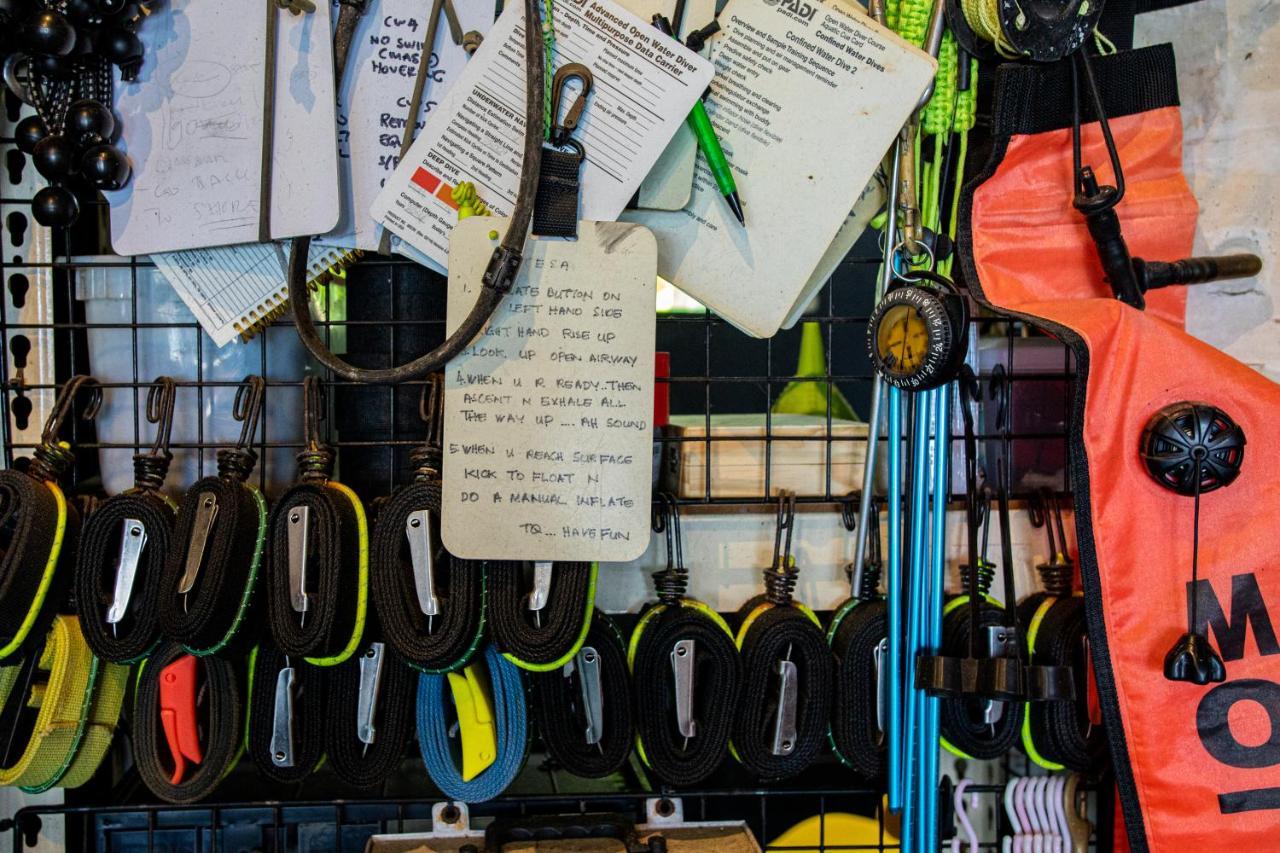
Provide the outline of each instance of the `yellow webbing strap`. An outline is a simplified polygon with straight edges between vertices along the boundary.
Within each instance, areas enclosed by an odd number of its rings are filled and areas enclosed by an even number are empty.
[[[57,616],[53,622],[38,664],[39,670],[49,673],[46,683],[33,682],[27,706],[40,709],[29,740],[17,761],[10,767],[0,768],[0,785],[14,785],[43,790],[60,782],[82,784],[93,772],[106,750],[115,720],[110,713],[113,704],[117,718],[128,670],[123,667],[102,665],[96,660],[81,633],[78,620],[75,616]],[[94,681],[100,666],[113,684],[114,701],[103,702],[102,714],[94,714]],[[6,701],[15,685],[19,666],[0,669],[0,702]],[[90,750],[78,761],[78,751],[85,740],[90,742]]]

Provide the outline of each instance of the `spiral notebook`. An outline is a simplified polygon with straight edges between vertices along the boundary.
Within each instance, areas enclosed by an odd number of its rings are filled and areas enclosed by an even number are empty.
[[[257,334],[285,310],[288,299],[286,273],[289,243],[284,241],[189,250],[151,255],[152,261],[193,313],[217,346],[221,347],[238,338],[247,341]],[[360,254],[356,251],[312,243],[308,260],[308,283],[314,287],[328,276],[341,274]]]

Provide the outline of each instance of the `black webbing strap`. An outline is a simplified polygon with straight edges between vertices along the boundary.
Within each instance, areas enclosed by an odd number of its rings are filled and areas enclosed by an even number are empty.
[[[797,607],[774,605],[754,618],[740,644],[743,672],[742,695],[734,714],[733,745],[743,765],[765,780],[794,777],[813,763],[827,739],[833,690],[834,670],[831,650],[821,629]],[[795,663],[798,677],[795,711],[795,741],[786,754],[774,754],[774,732],[778,711],[779,683],[778,664],[786,658]]]
[[[1084,674],[1088,671],[1084,599],[1075,595],[1055,599],[1041,618],[1036,630],[1030,670],[1064,674],[1072,683],[1054,685],[1062,698],[1047,698],[1027,703],[1028,731],[1036,750],[1042,758],[1071,770],[1083,771],[1092,766],[1106,748],[1102,727],[1091,725]]]
[[[413,513],[427,509],[438,520],[441,504],[439,482],[419,480],[397,489],[378,511],[370,546],[370,593],[388,642],[402,658],[414,667],[430,672],[452,671],[465,665],[473,656],[479,644],[485,621],[486,578],[482,563],[457,559],[442,550],[433,565],[435,589],[441,612],[430,620],[419,607],[409,543],[406,536],[406,524]]]
[[[365,632],[366,641],[356,655],[328,672],[328,709],[326,713],[326,754],[336,773],[345,781],[357,787],[366,788],[385,783],[397,768],[414,733],[415,717],[416,673],[386,646],[382,656],[382,667],[378,682],[373,722],[375,732],[372,742],[367,745],[357,735],[361,677],[361,662],[370,653],[376,632],[372,627]]]
[[[101,405],[101,390],[94,378],[76,374],[63,386],[42,432],[41,444],[35,449],[26,474],[10,470],[0,471],[0,663],[24,651],[24,644],[42,642],[71,584],[82,516],[57,483],[75,458],[71,445],[58,437],[74,410],[77,397],[83,389],[88,394],[81,416],[85,421],[94,418]]]
[[[983,718],[989,700],[960,696],[941,696],[940,701],[940,727],[942,736],[951,745],[972,758],[988,760],[1001,756],[1011,747],[1021,728],[1023,711],[1022,702],[1010,701],[1000,702],[1000,718],[991,724]],[[947,611],[944,617],[941,656],[958,660],[967,657],[970,649],[971,618],[970,614],[971,600],[966,600]],[[984,601],[978,615],[979,629],[1003,625],[1005,621],[1004,609]],[[955,692],[988,691],[979,685],[955,685]],[[1006,658],[1010,667],[1021,667],[1017,658]]]
[[[246,482],[258,458],[251,444],[256,434],[265,391],[265,380],[252,374],[243,380],[234,399],[232,416],[243,424],[237,446],[217,451],[217,476],[203,478],[189,489],[180,505],[160,598],[162,635],[185,646],[192,654],[205,655],[226,650],[231,653],[247,653],[265,627],[252,611],[258,608],[255,594],[266,531],[266,503],[261,493]]]
[[[167,638],[183,644],[195,654],[210,654],[225,649],[242,653],[252,646],[263,627],[260,619],[251,617],[262,542],[265,532],[264,514],[254,490],[229,470],[217,476],[207,477],[194,484],[181,501],[160,597],[162,634]],[[208,535],[199,572],[189,593],[179,592],[201,503],[211,497],[217,504],[217,514]],[[220,450],[218,466],[222,469],[223,456]]]
[[[149,452],[134,454],[134,488],[104,501],[86,518],[77,554],[75,581],[75,598],[83,633],[94,654],[105,660],[120,663],[134,663],[147,655],[159,641],[159,596],[176,518],[176,507],[160,494],[172,459],[169,445],[177,385],[171,377],[156,378],[147,395],[147,419],[157,425],[155,441]],[[118,573],[126,570],[121,564],[129,537],[135,537],[144,543],[136,554],[135,571],[124,610],[111,622]]]
[[[542,738],[551,756],[573,775],[588,778],[602,778],[619,770],[627,761],[634,738],[630,683],[628,675],[625,648],[616,626],[604,613],[596,611],[582,648],[571,663],[560,669],[531,674],[532,696]],[[597,744],[588,743],[586,735],[588,725],[582,690],[582,657],[588,648],[593,650],[598,667],[601,701],[601,735]],[[572,675],[565,674],[572,665]]]
[[[61,599],[62,580],[71,574],[60,569],[67,552],[66,532],[60,531],[58,498],[47,484],[17,471],[0,471],[0,560],[0,645],[10,649],[0,660],[12,657],[30,637],[44,638],[52,614],[54,601]],[[65,529],[68,533],[75,526],[68,522],[76,510],[64,500]],[[39,601],[45,581],[54,585],[43,590],[43,601]],[[55,546],[60,550],[54,557]]]
[[[584,636],[584,620],[589,620],[594,603],[595,566],[585,562],[556,562],[552,568],[552,578],[546,604],[537,617],[525,606],[530,591],[524,579],[526,563],[515,561],[494,561],[487,564],[489,591],[488,614],[496,646],[518,665],[539,666],[555,664],[573,652]]]
[[[689,787],[705,780],[725,761],[734,715],[738,712],[742,678],[742,665],[738,651],[726,628],[692,606],[659,605],[664,609],[637,628],[639,636],[632,639],[631,667],[636,716],[635,723],[646,762],[666,784]],[[675,644],[683,639],[695,642],[693,717],[697,726],[696,735],[686,740],[679,731],[676,713],[676,698],[671,657]]]
[[[268,527],[267,584],[271,632],[277,647],[286,654],[316,658],[338,657],[349,643],[357,625],[359,597],[362,593],[359,574],[360,542],[357,511],[350,497],[323,481],[298,483],[289,489],[273,507]],[[307,524],[306,591],[307,603],[305,613],[293,610],[290,580],[290,527],[302,523]],[[306,522],[296,513],[303,508],[307,510]]]
[[[78,553],[75,580],[76,603],[84,636],[96,655],[105,660],[120,663],[133,663],[146,656],[159,641],[162,580],[176,518],[174,507],[155,492],[137,491],[117,495],[104,501],[85,521]],[[129,535],[125,520],[137,521],[145,532],[145,544],[139,556],[129,604],[121,620],[109,625],[107,618],[115,597],[115,584],[123,538]]]
[[[251,669],[246,742],[246,750],[262,776],[281,785],[300,782],[316,768],[324,754],[326,718],[330,712],[327,687],[328,669],[309,665],[299,658],[288,657],[277,649],[264,645],[255,649],[250,658]],[[281,766],[272,760],[284,754],[273,750],[273,732],[276,718],[277,680],[280,672],[290,665],[294,671],[294,684],[292,700],[292,753],[290,766]]]
[[[877,778],[885,769],[885,741],[878,723],[878,672],[875,660],[876,648],[888,636],[887,605],[883,600],[858,601],[842,615],[831,637],[830,645],[835,664],[835,686],[830,731],[833,750],[841,761],[867,779]]]
[[[577,237],[580,186],[579,172],[583,159],[581,149],[560,150],[544,146],[535,199],[531,230],[534,235],[554,237]]]
[[[177,785],[171,782],[174,767],[161,721],[160,706],[160,681],[162,670],[186,653],[178,644],[166,643],[158,647],[140,668],[134,698],[132,716],[132,741],[134,762],[144,783],[151,792],[164,801],[177,804],[197,802],[212,793],[237,759],[241,750],[244,714],[241,667],[240,663],[216,657],[206,657],[199,662],[205,681],[198,694],[198,711],[202,708],[201,744],[202,760],[193,766]]]

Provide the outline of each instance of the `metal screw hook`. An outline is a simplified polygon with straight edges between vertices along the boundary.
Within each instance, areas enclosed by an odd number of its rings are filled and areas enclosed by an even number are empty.
[[[170,444],[177,389],[176,382],[169,376],[159,376],[153,382],[148,391],[146,406],[146,415],[148,422],[157,425],[155,437],[151,450],[151,455],[171,459]]]
[[[233,404],[233,418],[243,424],[237,447],[246,450],[251,444],[256,432],[264,401],[266,382],[261,376],[247,375],[238,388]]]
[[[96,417],[102,405],[102,390],[95,378],[85,375],[74,375],[63,387],[42,432],[42,442],[46,444],[57,444],[58,435],[73,411],[76,396],[82,390],[87,390],[90,395],[81,416],[81,420],[90,421]]]

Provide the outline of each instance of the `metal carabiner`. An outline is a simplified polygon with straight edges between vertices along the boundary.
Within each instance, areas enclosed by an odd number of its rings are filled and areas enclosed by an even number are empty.
[[[588,67],[579,63],[568,63],[557,70],[552,81],[550,112],[552,124],[549,140],[552,145],[558,147],[572,146],[581,150],[580,144],[574,143],[569,137],[577,128],[593,85],[593,75]],[[583,87],[569,108],[562,122],[559,118],[559,109],[564,90],[569,82],[574,79],[579,80]]]

